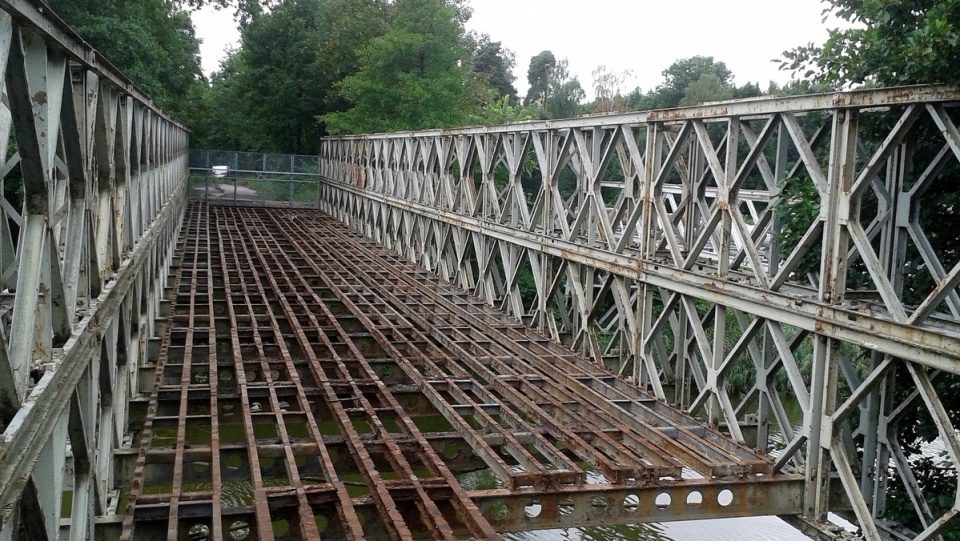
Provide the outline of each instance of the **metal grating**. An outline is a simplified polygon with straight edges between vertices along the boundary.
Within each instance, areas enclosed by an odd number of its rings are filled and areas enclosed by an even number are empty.
[[[221,207],[193,204],[187,212],[181,238],[181,264],[176,276],[171,321],[163,342],[124,526],[124,539],[134,539],[497,538],[497,532],[555,527],[801,512],[803,477],[773,474],[772,461],[658,401],[480,301],[316,211]]]

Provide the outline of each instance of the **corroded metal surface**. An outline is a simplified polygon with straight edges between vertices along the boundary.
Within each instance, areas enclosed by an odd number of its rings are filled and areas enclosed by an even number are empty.
[[[163,343],[123,534],[130,539],[313,539],[320,535],[353,538],[495,538],[502,530],[800,512],[803,477],[772,474],[773,461],[674,410],[424,270],[401,260],[321,213],[191,205],[181,238],[181,263],[174,287],[171,321]]]
[[[919,86],[730,101],[666,110],[440,130],[324,138],[321,147],[321,209],[408,260],[465,289],[679,409],[702,413],[708,422],[726,427],[734,440],[764,447],[782,446],[773,471],[805,475],[803,515],[807,522],[825,522],[834,504],[830,494],[843,491],[866,538],[901,537],[934,540],[960,523],[954,480],[935,496],[916,450],[918,423],[937,436],[945,452],[934,460],[950,480],[960,471],[958,416],[949,390],[960,386],[960,256],[954,230],[960,157],[960,87]],[[916,512],[911,534],[888,520],[905,504]]]

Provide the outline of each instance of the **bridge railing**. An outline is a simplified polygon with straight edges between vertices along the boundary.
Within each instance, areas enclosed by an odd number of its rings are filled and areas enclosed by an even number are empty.
[[[139,393],[140,371],[147,362],[147,340],[159,330],[154,326],[184,207],[190,135],[38,1],[0,0],[0,73],[5,96],[0,108],[0,176],[4,185],[0,199],[0,501],[0,538],[55,539],[62,534],[80,540],[120,524],[114,516],[124,490],[122,476],[115,475],[116,457],[123,454],[132,398]]]
[[[387,246],[589,356],[660,399],[697,413],[728,430],[732,438],[766,447],[778,442],[777,470],[805,472],[805,518],[815,524],[827,516],[831,489],[845,492],[864,531],[873,539],[881,535],[887,485],[900,480],[915,508],[924,539],[945,532],[960,508],[926,501],[898,425],[905,417],[934,428],[946,453],[943,472],[957,475],[960,452],[948,389],[960,373],[960,253],[954,226],[960,216],[957,182],[960,175],[959,88],[927,86],[726,102],[679,109],[450,130],[327,138],[321,147],[321,208]]]

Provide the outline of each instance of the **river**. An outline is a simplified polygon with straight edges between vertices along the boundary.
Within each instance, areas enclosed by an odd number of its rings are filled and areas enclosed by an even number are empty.
[[[513,541],[713,541],[810,541],[807,537],[794,528],[775,516],[754,517],[704,520],[661,523],[546,530],[505,534],[503,538]],[[803,416],[802,411],[796,401],[785,401],[785,408],[795,428],[799,428]],[[771,429],[771,439],[774,444],[781,440],[779,430],[774,425]]]
[[[677,522],[549,530],[505,534],[504,539],[515,541],[701,541],[810,541],[806,536],[776,517],[748,517],[746,518],[716,519]]]

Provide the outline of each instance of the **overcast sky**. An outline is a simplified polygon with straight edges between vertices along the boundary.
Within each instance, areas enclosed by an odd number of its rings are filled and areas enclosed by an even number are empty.
[[[827,38],[827,27],[838,26],[834,19],[822,23],[824,3],[819,0],[472,0],[473,15],[468,25],[468,30],[489,34],[492,40],[498,41],[516,54],[515,83],[522,96],[527,86],[526,74],[530,58],[544,50],[551,50],[558,59],[567,58],[572,74],[578,77],[588,96],[593,97],[593,72],[601,63],[613,72],[631,71],[633,75],[625,85],[625,92],[639,86],[646,92],[662,82],[662,71],[677,59],[698,55],[711,56],[725,63],[734,75],[736,84],[759,83],[763,90],[771,80],[783,83],[790,79],[789,73],[780,71],[773,60],[787,49],[810,42],[821,43]],[[198,35],[203,41],[201,48],[203,70],[208,74],[217,69],[225,48],[237,44],[238,34],[230,12],[207,9],[193,15]]]

